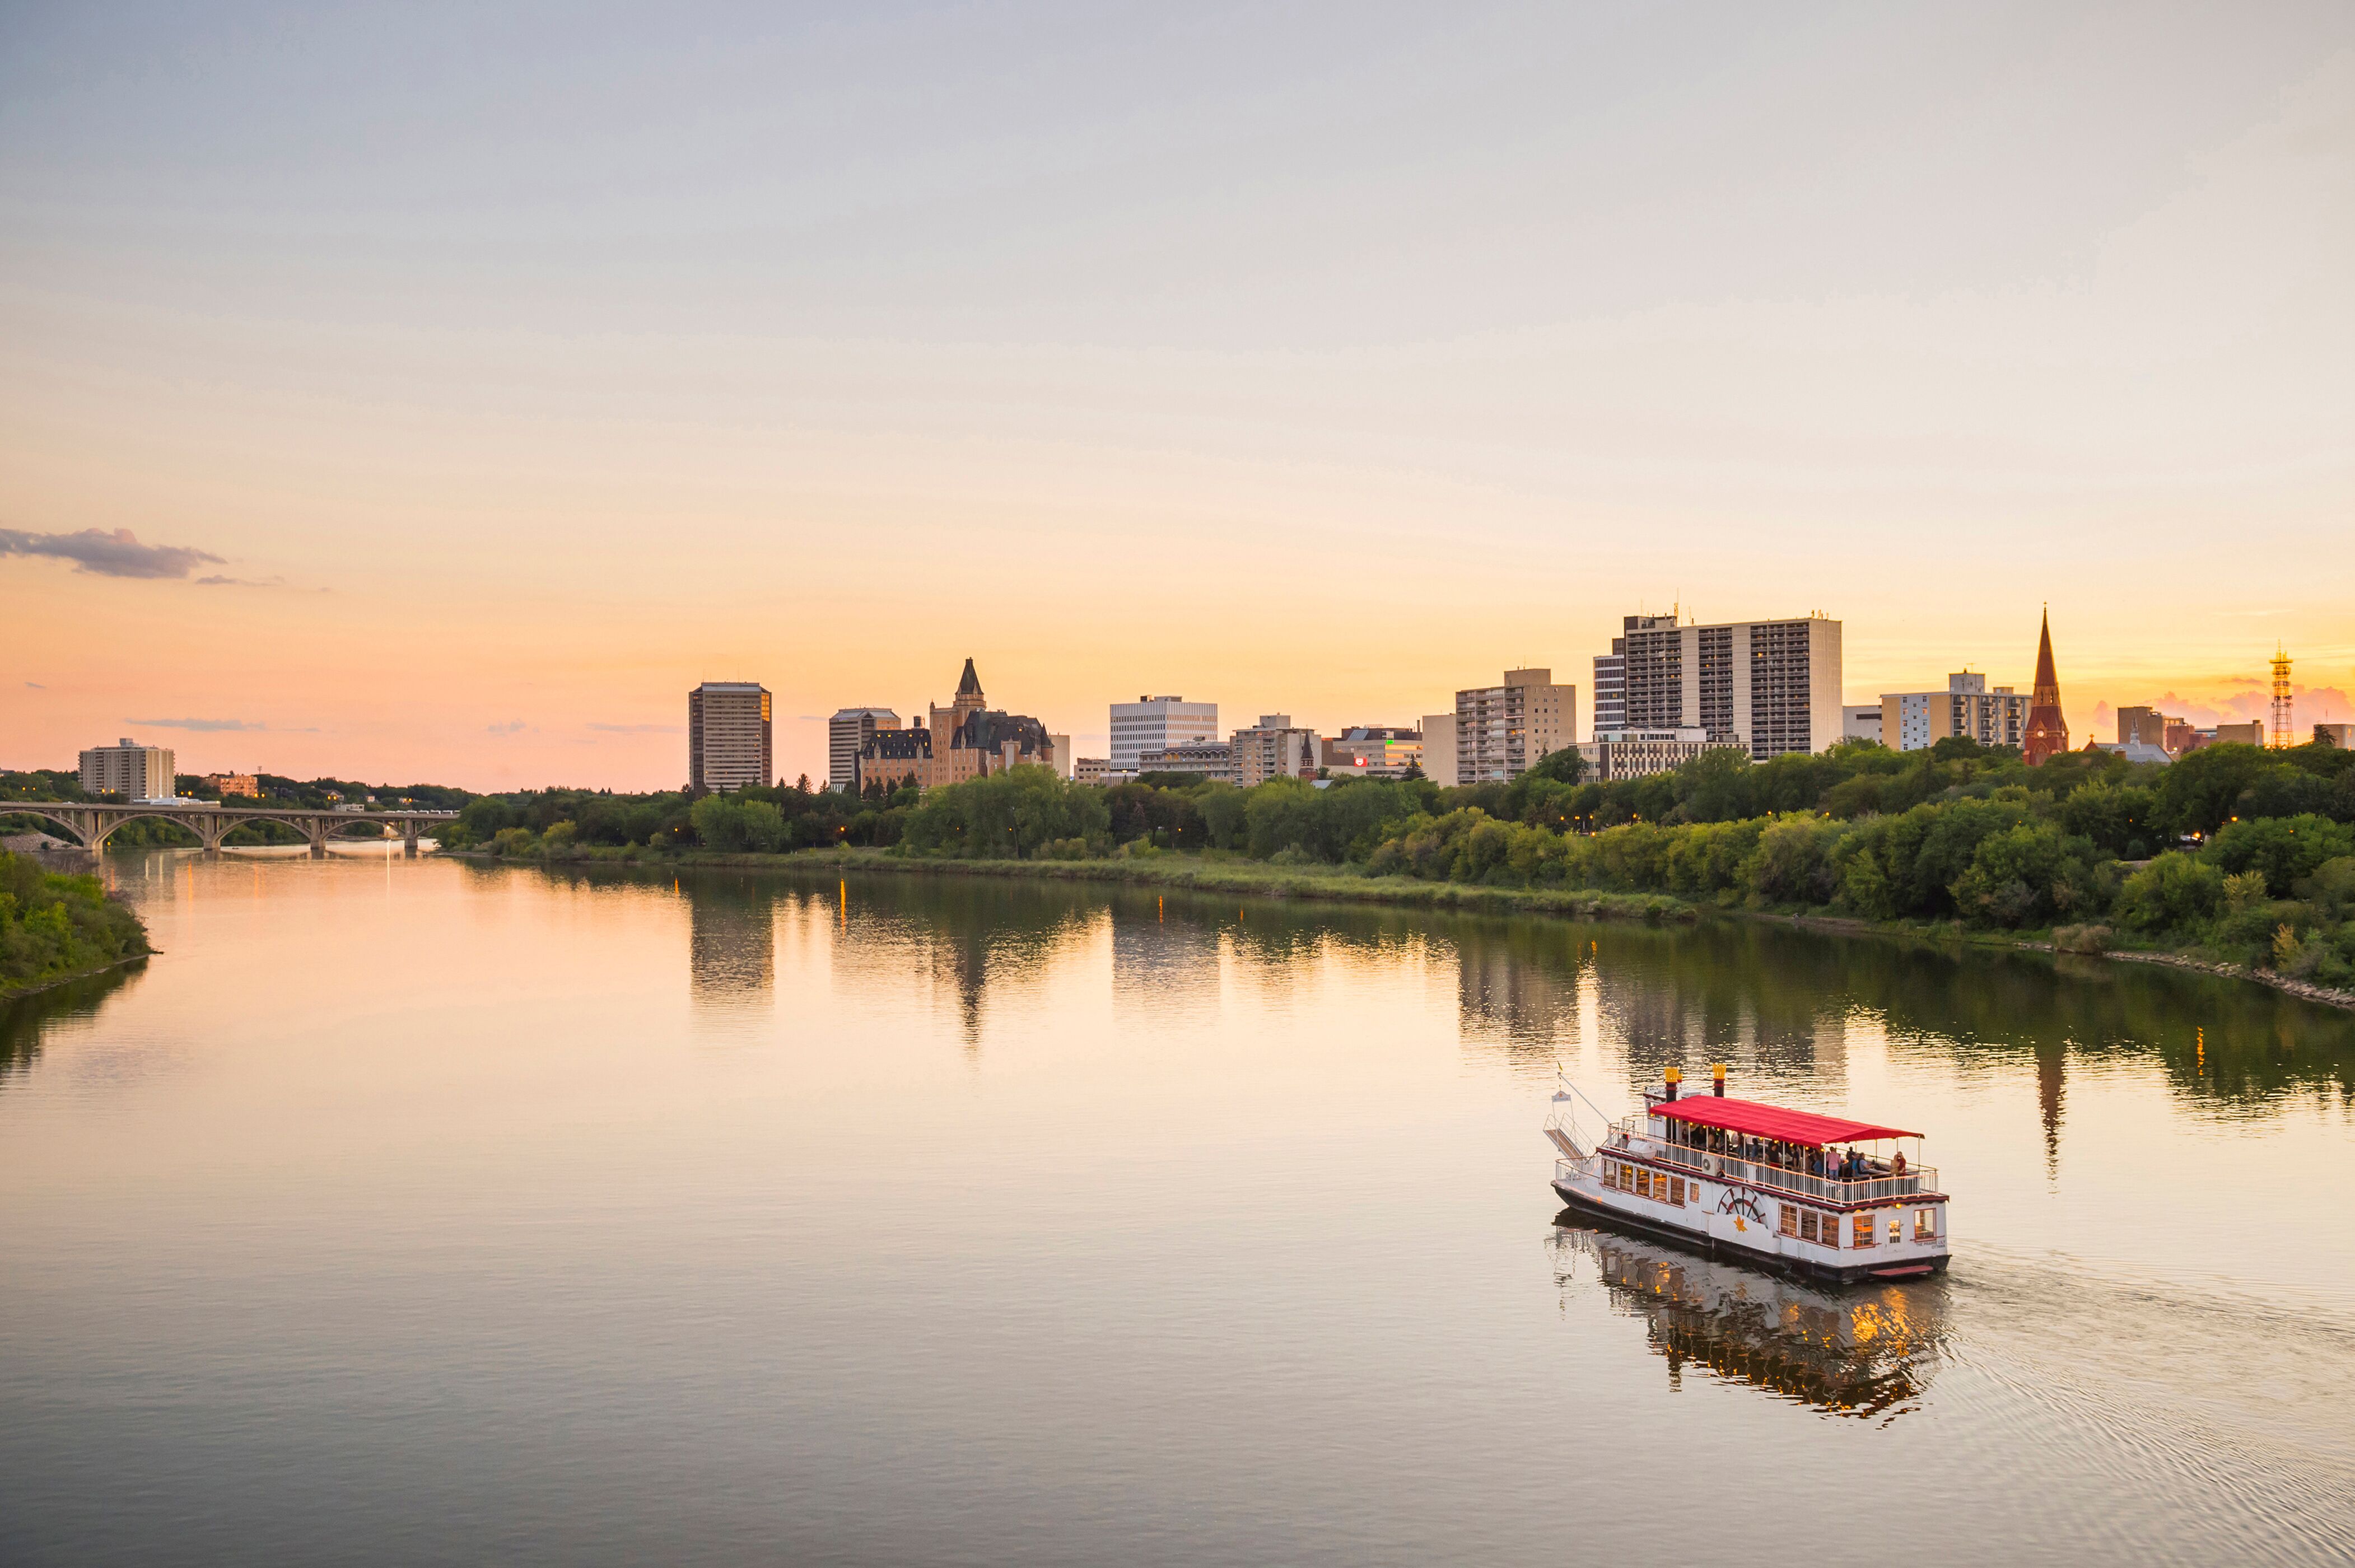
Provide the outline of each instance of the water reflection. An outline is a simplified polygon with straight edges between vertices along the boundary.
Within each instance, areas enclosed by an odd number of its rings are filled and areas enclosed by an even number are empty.
[[[108,1002],[144,973],[149,960],[144,959],[54,987],[0,1005],[0,1088],[30,1071],[47,1040],[60,1024],[94,1019]]]
[[[1841,1291],[1826,1290],[1597,1228],[1564,1211],[1549,1243],[1565,1303],[1582,1296],[1581,1274],[1593,1275],[1611,1310],[1644,1318],[1649,1349],[1665,1360],[1669,1388],[1679,1391],[1687,1371],[1746,1386],[1835,1415],[1891,1420],[1912,1412],[1936,1372],[1947,1333],[1947,1284],[1944,1278]]]
[[[770,998],[775,986],[776,905],[781,890],[773,880],[754,878],[699,878],[681,886],[689,904],[688,961],[691,993],[698,1003],[737,1008]]]

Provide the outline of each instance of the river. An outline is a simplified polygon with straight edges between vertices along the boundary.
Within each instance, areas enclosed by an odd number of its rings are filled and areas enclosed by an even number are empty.
[[[2355,1019],[2245,985],[2138,965],[1917,947],[1726,921],[1673,929],[1230,901],[995,880],[513,869],[368,851],[110,857],[163,955],[0,1011],[0,1559],[9,1563],[1516,1563],[1546,1562],[2326,1563],[2355,1556],[2355,1233],[2340,1188],[2355,1167]],[[1674,1062],[1696,1082],[1726,1061],[1732,1092],[1918,1127],[1950,1193],[1955,1263],[1941,1280],[1844,1293],[1796,1286],[1572,1223],[1551,1194],[1542,1125],[1558,1069],[1614,1108]]]

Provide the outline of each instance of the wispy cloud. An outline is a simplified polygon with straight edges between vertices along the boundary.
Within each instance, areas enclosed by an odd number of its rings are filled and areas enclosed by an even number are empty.
[[[316,727],[274,726],[265,721],[250,721],[235,719],[177,718],[124,718],[122,723],[155,729],[170,729],[201,732],[244,732],[318,733]]]
[[[223,564],[223,558],[192,548],[140,544],[129,528],[120,528],[111,534],[91,528],[71,533],[48,533],[0,528],[0,556],[38,556],[74,561],[81,572],[121,578],[142,579],[185,579],[199,564]]]
[[[486,727],[486,733],[501,736],[511,735],[523,731],[527,727],[525,721],[518,720],[501,723],[494,723]]]
[[[269,588],[283,586],[284,581],[282,576],[261,580],[240,579],[217,574],[196,579],[194,584],[201,586],[232,586],[256,588]]]
[[[27,687],[35,689],[47,689],[45,686],[41,683],[33,682],[28,680],[23,683]]]
[[[594,731],[617,734],[656,733],[673,734],[684,732],[685,726],[654,723],[619,724],[591,722],[585,728]]]

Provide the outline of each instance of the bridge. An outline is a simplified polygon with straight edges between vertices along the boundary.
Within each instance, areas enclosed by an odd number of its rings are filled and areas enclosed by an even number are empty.
[[[36,815],[66,829],[83,848],[101,853],[114,832],[129,822],[148,817],[175,823],[196,833],[206,851],[218,851],[227,835],[240,824],[263,821],[283,823],[305,836],[314,855],[324,854],[328,841],[356,826],[372,828],[371,837],[382,838],[387,827],[398,828],[407,853],[417,851],[421,830],[457,818],[457,812],[401,809],[359,812],[325,809],[250,806],[230,804],[192,805],[13,801],[0,800],[0,815]]]

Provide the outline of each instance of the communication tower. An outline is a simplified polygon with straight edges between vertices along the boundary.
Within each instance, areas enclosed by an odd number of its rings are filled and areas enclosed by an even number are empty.
[[[2274,749],[2287,749],[2294,744],[2293,700],[2290,676],[2292,661],[2277,642],[2277,651],[2271,660],[2272,678],[2270,747]]]

